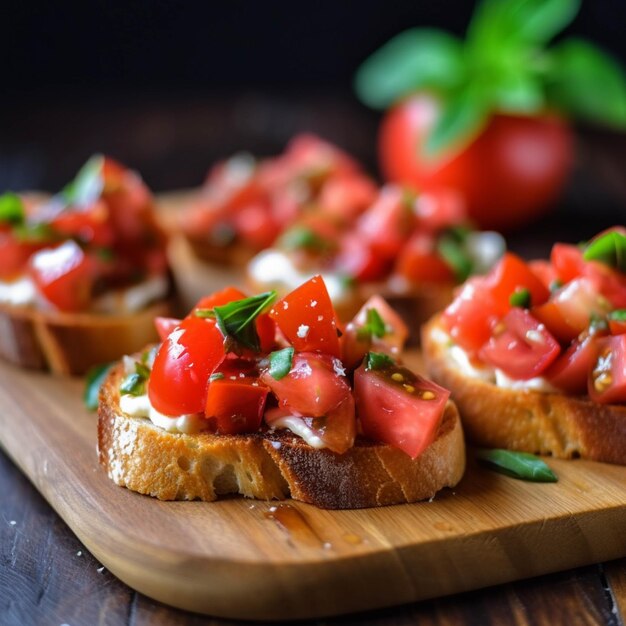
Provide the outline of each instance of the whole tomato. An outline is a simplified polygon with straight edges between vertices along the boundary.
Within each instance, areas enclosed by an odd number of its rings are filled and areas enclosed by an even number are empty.
[[[469,215],[482,227],[508,231],[532,220],[545,211],[556,198],[563,186],[571,165],[573,150],[572,131],[563,119],[548,113],[532,116],[493,114],[486,126],[470,144],[459,152],[453,149],[431,158],[424,154],[423,143],[440,115],[440,101],[429,93],[416,93],[388,111],[381,124],[378,143],[380,165],[384,176],[391,181],[413,186],[422,191],[442,189],[455,189],[465,196]]]

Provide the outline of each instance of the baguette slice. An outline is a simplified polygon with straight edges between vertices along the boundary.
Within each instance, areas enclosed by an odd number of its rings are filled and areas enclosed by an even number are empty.
[[[83,374],[92,365],[117,360],[122,355],[138,351],[147,344],[158,340],[153,322],[155,316],[168,316],[172,307],[168,301],[161,301],[136,313],[114,315],[41,311],[33,307],[15,306],[0,303],[0,356],[5,359],[22,367],[38,369],[50,369],[54,374],[71,375]]]
[[[118,363],[110,373],[101,390],[98,429],[99,460],[115,484],[165,500],[214,500],[221,495],[238,493],[248,497],[269,500],[289,497],[324,508],[335,509],[359,508],[419,501],[433,496],[443,487],[456,485],[462,477],[465,466],[465,452],[462,429],[455,405],[449,402],[436,439],[422,455],[412,460],[404,453],[388,445],[359,440],[353,448],[343,455],[313,448],[288,431],[271,431],[251,435],[173,434],[156,427],[147,419],[131,417],[122,413],[119,406],[119,386],[123,376],[123,365]]]
[[[513,390],[498,387],[494,384],[464,375],[447,356],[447,346],[436,338],[441,329],[439,318],[435,317],[422,330],[422,348],[426,367],[433,380],[451,390],[452,397],[458,406],[468,440],[485,447],[504,448],[549,455],[559,458],[580,458],[624,465],[626,461],[626,405],[605,405],[593,402],[589,398],[528,390]]]

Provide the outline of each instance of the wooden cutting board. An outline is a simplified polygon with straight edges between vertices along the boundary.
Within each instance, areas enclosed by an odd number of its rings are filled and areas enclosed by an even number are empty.
[[[560,478],[557,484],[530,484],[490,472],[470,462],[466,476],[457,488],[440,493],[432,502],[354,511],[324,511],[294,501],[273,511],[275,504],[234,498],[214,503],[162,502],[116,487],[98,466],[96,455],[96,416],[82,408],[82,382],[22,371],[0,362],[0,443],[93,554],[114,574],[140,592],[170,605],[223,617],[275,620],[325,616],[404,603],[626,556],[626,467],[579,461],[549,461]]]

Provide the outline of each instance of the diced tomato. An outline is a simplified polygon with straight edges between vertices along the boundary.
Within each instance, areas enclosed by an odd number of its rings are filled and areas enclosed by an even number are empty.
[[[261,250],[270,246],[275,241],[281,230],[281,225],[276,222],[271,213],[268,205],[262,202],[257,202],[244,207],[233,216],[233,224],[240,239],[255,250]]]
[[[354,373],[354,390],[357,412],[364,435],[370,439],[387,443],[406,452],[411,458],[415,458],[420,454],[434,441],[450,392],[402,367],[393,367],[383,370],[367,370],[364,363]]]
[[[394,259],[412,233],[415,225],[415,216],[402,188],[395,186],[387,185],[381,189],[378,198],[374,204],[362,214],[357,223],[357,231],[369,244],[374,253],[381,256],[385,259]]]
[[[532,305],[538,305],[547,301],[550,295],[549,290],[529,267],[527,263],[515,254],[507,252],[484,279],[484,285],[490,291],[493,298],[503,313],[510,308],[509,299],[512,294],[520,289],[526,289],[530,292]]]
[[[455,281],[455,276],[452,269],[437,252],[435,238],[422,232],[416,232],[402,249],[399,254],[395,267],[395,272],[414,283],[423,283],[427,282],[442,283],[450,283]]]
[[[178,328],[174,330],[160,346],[155,359],[148,388],[150,402],[156,410],[166,415],[175,416],[185,414],[203,412],[206,406],[207,388],[209,377],[225,358],[224,339],[214,320],[189,317],[182,321]]]
[[[287,147],[284,157],[294,170],[302,172],[304,170],[324,170],[329,173],[340,174],[351,174],[359,170],[357,163],[349,156],[339,148],[312,134],[303,133],[292,138]]]
[[[598,339],[598,347],[597,356],[589,371],[588,384],[588,392],[592,400],[596,402],[609,404],[626,402],[626,334]]]
[[[68,240],[55,248],[46,248],[34,254],[31,259],[29,270],[38,290],[47,301],[61,311],[79,311],[89,307],[96,273],[96,263],[94,259],[85,253],[79,245],[72,240]]]
[[[609,312],[610,306],[606,299],[598,294],[591,280],[587,278],[577,278],[555,292],[547,303],[532,309],[533,315],[547,326],[551,333],[564,343],[571,341],[587,328],[593,315],[602,317]]]
[[[368,242],[357,232],[348,232],[341,238],[340,249],[334,260],[334,270],[359,281],[373,281],[383,279],[391,268],[392,260],[384,259],[374,251]]]
[[[372,180],[362,175],[332,177],[323,184],[318,201],[319,205],[324,212],[340,216],[348,222],[353,220],[364,211],[375,201],[378,191]]]
[[[528,262],[528,267],[541,281],[546,288],[551,289],[557,280],[558,278],[556,271],[550,262],[545,260],[533,260]]]
[[[402,351],[409,334],[408,328],[402,319],[380,295],[374,295],[368,299],[355,316],[346,326],[340,341],[342,352],[342,361],[351,369],[357,366],[368,351],[384,352],[396,355]],[[384,335],[380,337],[367,333],[363,334],[363,329],[366,325],[368,320],[368,312],[371,308],[375,310],[382,320],[385,326]]]
[[[0,280],[11,280],[17,278],[26,270],[29,260],[33,254],[45,246],[50,244],[43,242],[20,242],[9,232],[0,232]]]
[[[211,309],[217,306],[222,306],[231,302],[243,299],[247,297],[244,293],[235,287],[230,286],[213,293],[200,299],[193,308],[187,317],[194,316],[194,311],[198,309]]]
[[[156,317],[154,321],[155,326],[158,334],[161,341],[165,341],[171,332],[178,326],[179,326],[182,320],[177,318],[163,317]]]
[[[602,263],[594,261],[590,261],[585,264],[582,274],[586,278],[591,281],[598,293],[605,297],[611,304],[615,308],[626,308],[626,275]]]
[[[275,380],[267,370],[261,373],[261,379],[272,391],[277,398],[280,407],[287,407],[301,415],[309,417],[320,417],[328,414],[336,408],[350,395],[350,388],[344,375],[341,361],[336,358],[314,353],[301,353],[294,355],[291,371],[285,376],[279,380]]]
[[[112,225],[110,224],[106,205],[101,199],[91,206],[78,209],[68,209],[60,213],[52,220],[51,225],[56,232],[69,237],[78,238],[81,242],[102,247],[110,247],[114,244],[115,236]]]
[[[439,188],[420,193],[417,197],[414,204],[420,227],[432,234],[437,233],[444,229],[461,225],[467,222],[468,217],[464,198],[458,191],[448,188]]]
[[[550,261],[559,280],[565,283],[569,282],[581,276],[585,263],[583,256],[583,251],[577,246],[569,244],[559,243],[555,243],[551,252]]]
[[[235,380],[227,377],[211,381],[208,387],[205,409],[205,416],[213,422],[217,433],[229,435],[256,432],[260,427],[266,400],[269,389],[256,378],[246,376],[242,377],[237,376]]]
[[[496,326],[490,339],[480,350],[479,355],[483,361],[500,369],[506,374],[516,379],[526,380],[541,375],[556,358],[560,352],[560,347],[558,343],[547,329],[527,311],[519,308],[513,308]]]
[[[554,362],[545,372],[545,377],[555,386],[570,394],[586,394],[588,374],[592,367],[597,355],[598,347],[598,335],[583,333],[580,338],[576,339]]]
[[[610,334],[615,335],[626,334],[626,310],[621,309],[613,312],[608,316],[608,321]]]
[[[274,320],[286,338],[293,346],[297,352],[322,352],[336,357],[340,357],[340,352],[335,312],[327,290],[322,277],[318,275],[312,278],[291,292],[273,306],[269,313],[270,317]]]

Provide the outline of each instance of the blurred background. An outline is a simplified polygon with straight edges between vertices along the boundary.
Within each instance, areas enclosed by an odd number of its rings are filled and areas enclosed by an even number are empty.
[[[474,3],[457,0],[408,1],[352,0],[299,3],[282,1],[210,3],[174,0],[111,2],[103,0],[82,3],[6,2],[0,11],[4,28],[0,43],[3,71],[3,96],[0,100],[0,189],[59,189],[93,151],[108,153],[141,172],[154,191],[200,185],[210,163],[243,148],[261,155],[278,153],[295,131],[312,130],[352,152],[376,176],[375,137],[380,115],[359,103],[352,90],[353,75],[360,62],[397,32],[414,25],[432,25],[462,35],[472,12]],[[579,146],[574,187],[570,184],[563,204],[576,215],[584,215],[590,202],[594,205],[593,219],[601,226],[622,218],[626,212],[626,142],[623,134],[583,127],[577,134]],[[600,45],[626,66],[626,3],[619,0],[587,0],[565,35],[580,35]]]

